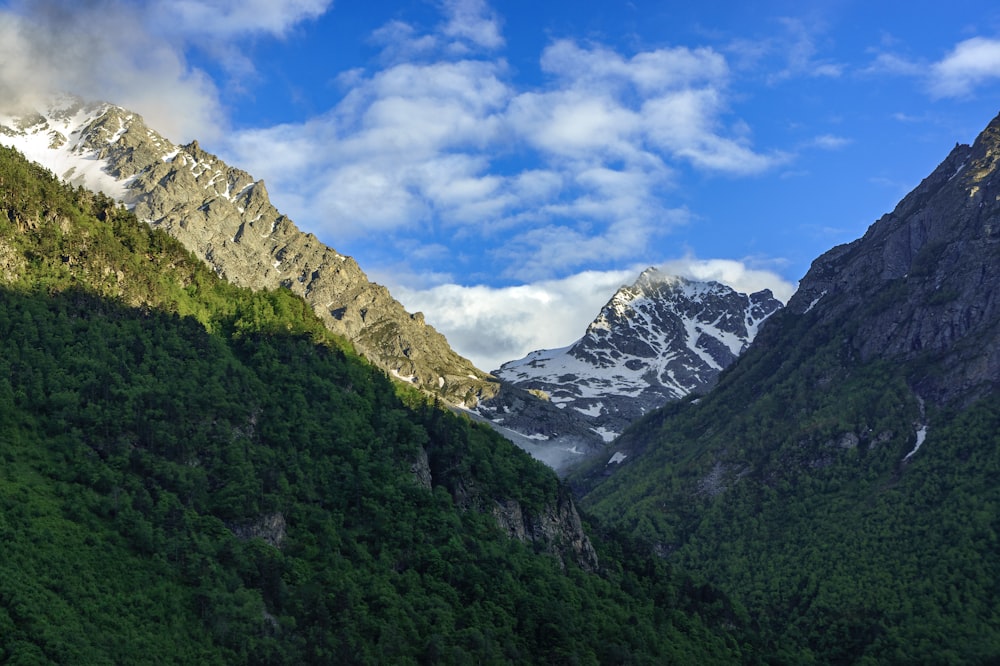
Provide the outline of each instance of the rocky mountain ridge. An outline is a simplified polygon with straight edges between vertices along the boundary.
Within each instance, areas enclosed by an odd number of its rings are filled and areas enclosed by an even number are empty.
[[[958,144],[940,165],[894,208],[871,226],[862,238],[835,248],[816,259],[787,306],[791,312],[817,318],[817,325],[829,325],[856,312],[850,342],[862,360],[890,358],[906,361],[922,359],[939,367],[939,371],[916,379],[913,387],[923,396],[937,403],[976,397],[995,388],[1000,376],[1000,302],[993,287],[1000,277],[1000,115],[985,128],[972,145]]]
[[[958,145],[894,210],[874,222],[862,237],[818,257],[788,304],[764,326],[750,347],[703,399],[684,401],[649,414],[616,440],[612,460],[597,460],[571,477],[586,512],[645,539],[657,554],[712,581],[759,619],[763,640],[780,648],[784,663],[987,663],[1000,656],[1000,634],[991,614],[1000,564],[996,548],[1000,415],[1000,115],[969,145]]]
[[[724,370],[748,347],[763,322],[783,305],[767,290],[748,295],[716,282],[701,282],[665,274],[649,267],[630,285],[621,287],[604,306],[581,339],[564,348],[536,351],[519,360],[507,362],[493,373],[506,384],[498,396],[481,404],[477,411],[496,426],[507,428],[530,439],[521,446],[557,468],[599,449],[645,413],[693,393],[708,390]],[[542,397],[546,407],[535,404],[530,396],[510,391],[509,386]]]
[[[139,218],[170,233],[213,268],[216,273],[238,285],[256,289],[284,287],[304,297],[331,330],[349,339],[361,353],[392,375],[459,406],[472,406],[496,391],[496,382],[452,350],[443,336],[425,322],[422,313],[409,314],[383,286],[371,282],[353,259],[334,251],[311,234],[305,233],[272,205],[263,182],[203,151],[196,141],[184,146],[176,146],[145,125],[140,116],[112,104],[88,104],[67,96],[44,111],[0,118],[0,142],[16,148],[69,183],[101,191],[131,207]]]

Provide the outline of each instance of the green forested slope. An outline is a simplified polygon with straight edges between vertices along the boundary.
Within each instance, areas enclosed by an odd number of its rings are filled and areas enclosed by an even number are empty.
[[[592,573],[541,545],[514,541],[499,529],[489,507],[497,501],[516,501],[529,512],[555,503],[564,492],[553,474],[489,430],[409,396],[402,400],[391,382],[327,333],[302,301],[284,292],[248,292],[219,281],[180,246],[98,195],[67,189],[13,152],[0,149],[0,478],[0,661],[7,663],[731,663],[752,658],[738,613],[712,588],[694,585],[623,539],[595,540],[601,570]],[[425,459],[432,487],[417,474]]]
[[[573,481],[586,496],[581,504],[595,516],[643,538],[671,563],[713,583],[746,609],[765,642],[764,652],[773,663],[963,664],[995,662],[1000,656],[1000,558],[997,541],[1000,519],[1000,402],[994,393],[967,404],[922,407],[909,387],[940,363],[932,354],[910,363],[859,360],[841,322],[816,327],[814,315],[783,312],[770,322],[761,343],[747,352],[710,395],[653,414],[630,430],[617,444],[633,458],[606,478],[603,464],[580,471]],[[925,442],[912,456],[919,426],[930,423]]]

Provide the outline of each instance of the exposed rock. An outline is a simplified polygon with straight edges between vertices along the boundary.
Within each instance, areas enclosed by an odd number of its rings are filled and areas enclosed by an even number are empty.
[[[583,568],[590,571],[596,570],[599,563],[596,552],[583,529],[581,519],[567,491],[561,491],[557,502],[546,505],[539,513],[526,512],[518,502],[510,500],[496,502],[493,513],[499,526],[510,536],[524,542],[539,544],[544,550],[561,558],[570,557]]]
[[[432,490],[432,475],[426,450],[422,446],[418,453],[417,459],[413,462],[410,469],[418,485],[428,490]]]
[[[971,146],[958,145],[936,170],[900,202],[894,210],[874,223],[862,238],[829,251],[816,260],[788,305],[789,311],[817,318],[820,324],[848,320],[849,343],[862,360],[885,358],[904,360],[923,359],[937,369],[915,378],[917,392],[932,402],[943,403],[956,398],[972,398],[994,388],[1000,378],[1000,306],[996,286],[1000,277],[1000,174],[996,173],[1000,150],[1000,116],[991,123]]]
[[[37,114],[0,122],[3,142],[24,148],[29,157],[61,171],[57,175],[74,184],[92,187],[125,201],[141,219],[173,235],[223,277],[239,285],[255,289],[284,287],[303,297],[331,330],[349,339],[362,354],[391,375],[457,405],[474,406],[481,397],[495,394],[497,382],[452,350],[443,336],[425,322],[421,313],[411,314],[382,286],[370,282],[357,263],[304,232],[272,206],[263,182],[203,151],[197,142],[177,147],[144,124],[140,116],[112,105],[89,105],[67,98],[44,116]],[[41,145],[34,137],[56,130],[69,140]]]
[[[240,539],[247,540],[259,538],[275,548],[280,548],[286,536],[286,520],[281,512],[262,515],[255,520],[247,523],[228,523],[227,528]]]

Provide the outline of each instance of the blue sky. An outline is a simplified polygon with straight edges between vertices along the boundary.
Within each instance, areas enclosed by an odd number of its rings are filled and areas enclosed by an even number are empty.
[[[0,12],[0,92],[21,97],[61,88],[133,108],[175,142],[197,138],[205,149],[265,180],[275,206],[329,245],[355,257],[368,274],[447,335],[454,347],[487,370],[536,348],[566,345],[578,337],[613,291],[651,264],[697,278],[718,278],[745,290],[770,287],[785,300],[814,258],[831,247],[858,237],[936,166],[957,142],[969,143],[1000,110],[1000,8],[992,2],[611,2],[420,0],[394,2],[331,0],[5,1]]]

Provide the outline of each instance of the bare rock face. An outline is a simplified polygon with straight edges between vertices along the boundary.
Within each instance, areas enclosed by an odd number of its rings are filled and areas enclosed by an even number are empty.
[[[229,166],[200,148],[197,142],[177,147],[146,126],[138,115],[111,105],[90,105],[68,98],[45,113],[0,120],[0,141],[18,148],[71,183],[99,189],[132,207],[139,218],[173,235],[229,282],[255,289],[284,287],[303,297],[331,330],[350,340],[363,355],[390,374],[452,404],[474,406],[481,397],[494,394],[497,385],[491,377],[454,352],[442,335],[426,323],[421,313],[411,314],[382,286],[372,283],[354,260],[331,249],[312,234],[305,233],[271,204],[265,185],[246,172]]]
[[[557,501],[545,506],[541,511],[534,513],[526,511],[518,502],[511,500],[496,503],[493,513],[499,526],[511,537],[523,542],[538,543],[548,552],[562,559],[569,557],[585,570],[592,571],[598,569],[599,561],[592,544],[583,529],[581,520],[574,504],[565,490]]]
[[[937,169],[899,203],[894,211],[880,218],[859,240],[830,250],[815,261],[788,305],[789,311],[816,318],[822,324],[845,321],[850,344],[863,360],[878,358],[925,361],[934,371],[921,373],[914,388],[925,398],[939,403],[962,397],[976,397],[996,387],[1000,378],[1000,238],[1000,116],[985,129],[972,146],[958,144]]]
[[[137,194],[134,210],[140,218],[168,231],[212,266],[218,274],[235,283],[255,289],[285,287],[308,301],[329,329],[351,340],[363,354],[394,376],[459,404],[473,404],[492,388],[487,375],[452,350],[443,336],[426,324],[421,313],[409,314],[384,286],[371,283],[355,261],[322,244],[314,235],[304,233],[271,205],[264,183],[228,166],[193,143],[183,147],[171,161],[154,163],[137,175],[129,190]]]
[[[275,548],[281,547],[287,535],[287,525],[283,513],[275,513],[262,515],[250,522],[226,524],[236,537],[242,540],[248,540],[259,538]]]

